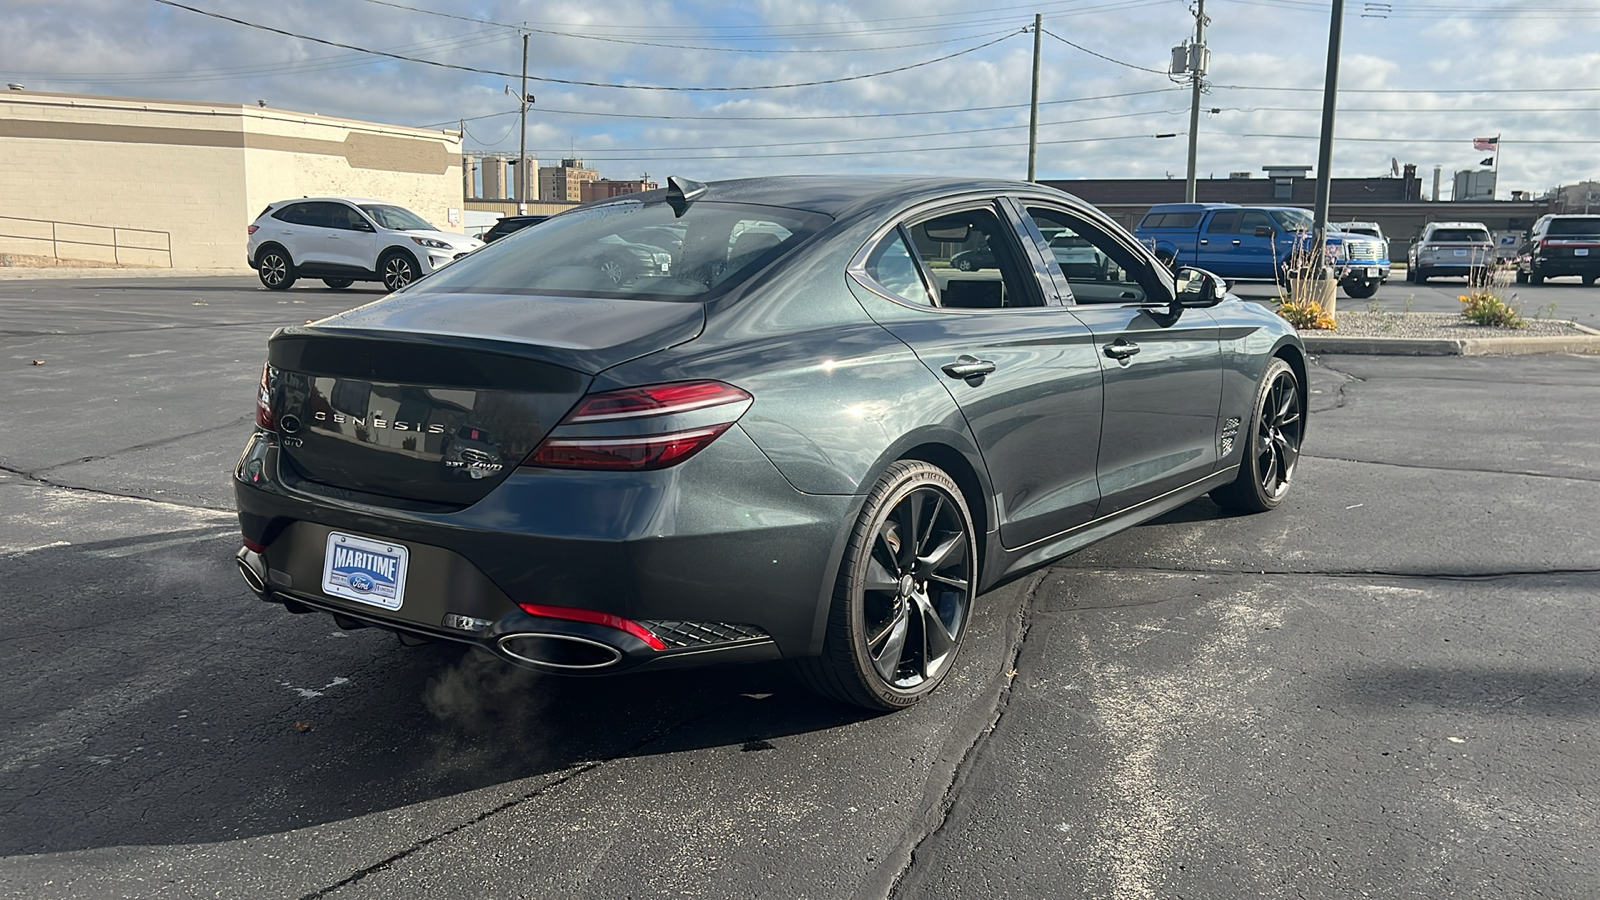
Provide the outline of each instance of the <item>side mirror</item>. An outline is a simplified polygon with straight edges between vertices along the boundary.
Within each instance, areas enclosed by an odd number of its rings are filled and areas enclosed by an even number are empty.
[[[362,232],[373,233],[375,230],[373,226],[368,222],[364,220],[354,220],[354,230]]]
[[[1174,300],[1174,306],[1180,308],[1201,308],[1214,306],[1225,298],[1226,292],[1222,281],[1212,273],[1201,269],[1185,267],[1179,269],[1176,274],[1176,284],[1177,290]]]
[[[1268,226],[1256,226],[1254,233],[1254,237],[1269,237],[1273,236],[1273,230]]]

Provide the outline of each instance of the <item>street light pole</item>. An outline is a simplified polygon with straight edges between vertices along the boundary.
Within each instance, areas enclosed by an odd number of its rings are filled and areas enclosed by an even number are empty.
[[[527,66],[529,34],[525,32],[522,36],[522,54],[521,87],[519,98],[521,116],[520,123],[519,160],[518,158],[516,193],[519,214],[527,214],[526,187],[528,181],[526,147],[526,119],[528,107],[527,82]]]
[[[1030,112],[1027,180],[1032,183],[1036,177],[1037,137],[1040,75],[1041,57],[1041,41],[1042,15],[1036,13],[1033,29],[1034,35],[1034,47]]]
[[[1197,148],[1200,106],[1203,83],[1199,66],[1203,59],[1204,53],[1203,34],[1206,21],[1204,10],[1204,0],[1198,0],[1196,15],[1196,28],[1194,48],[1190,58],[1187,62],[1192,86],[1192,103],[1188,139],[1187,171],[1185,189],[1185,202],[1196,202],[1197,156]]]
[[[1344,0],[1332,0],[1332,7],[1324,92],[1314,211],[1315,247],[1320,250],[1325,247],[1331,188],[1331,165],[1342,27]]]

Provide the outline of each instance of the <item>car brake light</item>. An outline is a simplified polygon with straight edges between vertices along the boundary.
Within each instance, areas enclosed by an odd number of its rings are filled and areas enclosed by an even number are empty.
[[[263,367],[257,399],[256,424],[260,429],[271,430],[275,428],[275,419],[271,406],[271,377],[273,373],[269,363]]]
[[[611,614],[585,609],[519,602],[518,606],[530,615],[596,624],[623,631],[639,639],[655,650],[664,650],[668,647],[661,639],[640,623]]]
[[[247,234],[252,235],[258,230],[258,226],[253,224],[252,224],[247,227]]]
[[[714,381],[690,381],[603,392],[587,396],[555,427],[524,461],[524,466],[602,470],[646,470],[666,468],[683,462],[713,442],[739,419],[754,399],[740,388]],[[602,433],[575,429],[575,426],[609,425]],[[677,427],[667,417],[696,413]]]

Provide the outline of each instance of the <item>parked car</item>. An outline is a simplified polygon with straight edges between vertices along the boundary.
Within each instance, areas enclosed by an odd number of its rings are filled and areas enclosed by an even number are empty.
[[[501,217],[482,237],[483,242],[488,243],[515,232],[547,220],[551,216],[540,214],[531,214],[527,215],[510,215]]]
[[[301,277],[318,277],[332,289],[344,289],[356,281],[378,281],[393,292],[484,245],[482,241],[439,230],[409,209],[375,200],[329,197],[281,201],[268,205],[248,228],[248,261],[265,287],[274,290],[287,290]]]
[[[1331,223],[1330,227],[1344,234],[1358,235],[1374,239],[1378,242],[1374,249],[1381,253],[1378,264],[1381,271],[1380,283],[1386,283],[1391,274],[1392,268],[1388,238],[1384,234],[1380,224],[1376,222],[1343,222],[1341,223]]]
[[[1593,286],[1600,277],[1600,215],[1546,215],[1537,220],[1526,236],[1516,255],[1516,280],[1520,283],[1540,284],[1547,278],[1575,275],[1585,284]]]
[[[1305,251],[1315,224],[1309,211],[1292,207],[1248,207],[1227,203],[1174,203],[1153,205],[1137,227],[1135,235],[1161,257],[1176,266],[1197,266],[1229,280],[1281,280],[1294,255]],[[1365,298],[1375,293],[1382,279],[1380,258],[1386,259],[1386,252],[1380,253],[1377,242],[1329,230],[1326,239],[1326,252],[1340,285],[1350,297]]]
[[[1264,512],[1281,504],[1294,480],[1307,414],[1306,356],[1298,336],[1278,315],[1225,293],[1214,275],[1190,268],[1175,274],[1105,215],[1073,197],[1035,184],[926,178],[783,177],[702,184],[671,178],[667,188],[576,209],[376,302],[271,336],[251,435],[234,474],[243,543],[237,565],[255,593],[294,612],[330,612],[341,627],[380,626],[405,638],[473,644],[513,664],[572,675],[787,658],[808,686],[834,699],[887,711],[915,704],[950,673],[980,594],[1010,578],[1208,493],[1227,509]],[[678,228],[682,243],[661,271],[618,282],[603,268],[616,236]],[[1063,269],[1053,247],[1069,231],[1113,264],[1092,280]],[[984,246],[997,260],[979,275],[950,271],[948,256]]]
[[[1487,227],[1481,223],[1465,222],[1427,223],[1420,237],[1412,242],[1408,250],[1408,280],[1417,284],[1425,284],[1431,277],[1446,276],[1471,276],[1480,273],[1493,263],[1495,251],[1495,242]]]

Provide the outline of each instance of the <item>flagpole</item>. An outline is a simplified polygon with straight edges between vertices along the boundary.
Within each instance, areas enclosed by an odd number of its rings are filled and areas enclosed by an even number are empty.
[[[1498,184],[1498,180],[1501,173],[1500,162],[1500,152],[1501,140],[1498,134],[1495,143],[1495,154],[1494,158],[1495,164],[1494,166],[1496,178],[1494,183],[1496,188],[1491,192],[1491,201],[1496,199]]]

